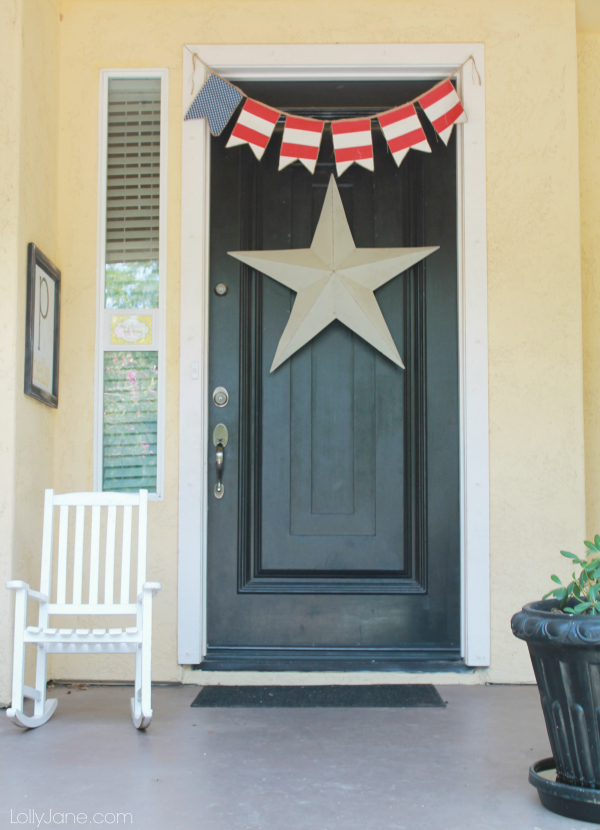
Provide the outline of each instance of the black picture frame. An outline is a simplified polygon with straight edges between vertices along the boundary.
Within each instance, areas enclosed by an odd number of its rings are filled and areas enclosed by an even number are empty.
[[[37,247],[34,243],[29,243],[27,262],[27,304],[25,350],[24,393],[56,409],[58,405],[59,371],[60,316],[61,272]]]

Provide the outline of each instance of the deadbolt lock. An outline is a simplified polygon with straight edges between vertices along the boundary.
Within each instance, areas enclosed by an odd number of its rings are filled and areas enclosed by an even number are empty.
[[[229,401],[229,395],[226,389],[220,386],[215,389],[213,393],[213,401],[216,406],[221,408],[226,406]]]

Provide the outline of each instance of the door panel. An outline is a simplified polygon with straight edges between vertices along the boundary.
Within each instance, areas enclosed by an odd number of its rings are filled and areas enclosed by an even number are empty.
[[[209,458],[213,458],[212,431],[219,421],[228,427],[223,500],[213,498],[214,472],[209,470],[208,571],[208,651],[204,666],[226,668],[306,665],[318,659],[333,668],[342,661],[399,662],[408,659],[456,660],[460,658],[460,595],[456,218],[456,166],[454,140],[446,149],[425,125],[433,153],[411,152],[398,170],[380,132],[374,128],[375,174],[353,165],[337,183],[357,247],[440,246],[440,250],[378,290],[375,295],[407,369],[402,370],[337,321],[271,374],[269,368],[295,299],[294,292],[227,255],[228,250],[309,248],[334,166],[330,132],[326,129],[315,176],[298,163],[277,172],[282,127],[280,123],[260,163],[247,147],[225,150],[229,129],[211,144],[211,286],[224,281],[230,290],[221,298],[210,292],[210,385],[227,387],[231,402],[222,410],[210,404]],[[428,87],[425,83],[337,83],[246,83],[247,93],[275,106],[324,117],[370,114],[408,99]],[[309,112],[302,108],[311,100],[319,106]]]
[[[290,484],[291,535],[324,535],[371,536],[375,535],[376,471],[375,449],[376,445],[374,353],[372,348],[336,321],[323,331],[292,365],[291,378],[291,461]]]

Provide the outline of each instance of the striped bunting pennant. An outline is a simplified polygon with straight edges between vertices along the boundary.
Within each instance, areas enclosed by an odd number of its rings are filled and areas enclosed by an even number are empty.
[[[324,122],[296,116],[287,116],[284,129],[278,170],[281,170],[296,160],[298,160],[314,175],[324,127]]]
[[[261,160],[279,117],[279,112],[252,99],[246,99],[239,117],[227,143],[226,148],[240,145],[247,142],[258,160]]]
[[[413,104],[408,104],[377,116],[395,163],[399,166],[406,155],[411,148],[425,152],[432,152]]]
[[[337,174],[341,175],[354,162],[369,170],[374,171],[373,150],[371,128],[371,122],[369,118],[362,119],[332,121],[332,132]]]
[[[447,146],[454,123],[463,123],[467,121],[467,117],[461,102],[451,81],[448,79],[426,93],[417,100],[438,134]]]

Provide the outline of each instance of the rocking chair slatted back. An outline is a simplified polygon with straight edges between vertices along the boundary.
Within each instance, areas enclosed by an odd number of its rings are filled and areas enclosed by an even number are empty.
[[[76,518],[75,541],[74,555],[73,578],[73,604],[81,604],[82,600],[83,574],[83,556],[84,534],[85,507],[81,506],[76,506]]]
[[[56,576],[56,602],[49,602],[48,613],[102,613],[107,614],[136,613],[135,602],[145,580],[146,560],[147,491],[143,490],[135,494],[105,493],[75,493],[56,496],[53,490],[46,490],[45,498],[41,580],[40,591],[51,597],[53,562],[54,518],[55,508],[59,508],[59,519]],[[133,507],[138,507],[136,595],[131,602]],[[74,537],[72,552],[72,584],[68,586],[69,564],[69,534],[71,515],[70,508],[75,508]],[[87,508],[91,508],[91,524],[87,552],[85,544],[85,532]],[[84,571],[86,562],[90,565],[87,598],[84,589]],[[105,532],[104,558],[100,555],[104,512]],[[120,569],[116,569],[116,552],[120,547]],[[117,527],[121,530],[118,544]],[[104,594],[100,600],[101,586]]]
[[[122,545],[120,603],[123,604],[128,601],[130,590],[130,572],[132,517],[132,506],[125,506],[123,509],[123,530]]]
[[[91,538],[90,564],[89,585],[89,600],[90,604],[98,604],[99,567],[100,535],[100,530],[101,510],[100,506],[92,506],[92,513]]]
[[[104,598],[105,604],[113,604],[114,594],[113,590],[114,584],[114,570],[115,548],[116,522],[116,507],[112,504],[108,509],[106,540],[105,573]]]

